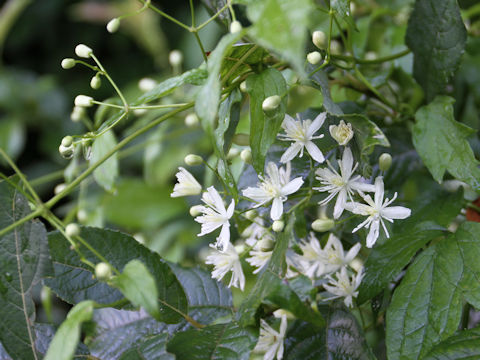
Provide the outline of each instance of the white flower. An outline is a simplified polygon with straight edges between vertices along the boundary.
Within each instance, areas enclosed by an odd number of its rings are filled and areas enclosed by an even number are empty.
[[[281,218],[283,211],[283,202],[287,201],[287,196],[296,192],[303,185],[303,179],[298,177],[290,181],[290,176],[291,170],[290,163],[287,162],[286,169],[282,168],[278,169],[274,162],[269,162],[266,170],[267,178],[259,177],[261,181],[258,185],[258,187],[249,187],[243,191],[243,195],[252,199],[258,203],[253,207],[259,207],[273,200],[270,214],[273,221]]]
[[[331,276],[327,276],[329,283],[323,285],[323,288],[335,296],[325,299],[326,300],[330,300],[335,299],[341,297],[345,297],[344,302],[347,307],[353,307],[353,297],[357,297],[358,293],[358,288],[364,275],[362,269],[356,274],[352,274],[349,278],[346,267],[342,267],[340,271],[335,274],[337,279],[336,280]]]
[[[245,260],[250,264],[257,269],[253,271],[253,275],[259,273],[268,263],[272,255],[273,251],[273,247],[275,240],[272,234],[265,231],[262,235],[262,237],[256,244],[253,249],[249,253],[250,257]]]
[[[336,196],[338,195],[335,205],[333,214],[335,219],[339,219],[345,208],[348,195],[353,203],[352,194],[353,196],[354,191],[363,192],[371,192],[375,191],[375,185],[364,183],[361,178],[360,175],[352,176],[358,165],[358,162],[353,167],[353,158],[351,150],[349,148],[345,148],[342,158],[342,160],[338,160],[340,170],[340,174],[335,170],[327,159],[328,168],[321,168],[316,171],[316,179],[320,181],[323,186],[314,188],[314,189],[323,192],[327,190],[330,194],[318,204],[325,205]]]
[[[197,195],[201,193],[202,187],[197,181],[192,174],[182,167],[178,167],[179,171],[175,175],[178,181],[175,185],[173,191],[170,196],[173,197],[177,197],[193,195]]]
[[[211,254],[206,258],[206,264],[214,265],[214,269],[212,272],[212,277],[220,281],[230,270],[232,273],[231,279],[228,287],[234,286],[240,288],[243,292],[245,284],[245,279],[238,254],[234,247],[230,242],[224,248],[222,252],[214,248],[214,246],[210,245],[213,249]]]
[[[324,123],[326,117],[326,113],[322,113],[317,116],[313,122],[309,119],[303,121],[299,119],[298,122],[287,114],[286,113],[282,126],[286,134],[280,134],[279,136],[280,140],[287,141],[294,141],[282,156],[280,161],[283,163],[287,163],[296,157],[299,152],[301,158],[305,147],[314,160],[320,163],[324,162],[325,158],[319,148],[314,144],[312,140],[322,138],[323,134],[314,137],[314,135]]]
[[[304,242],[299,245],[302,251],[303,255],[298,258],[302,266],[305,275],[312,279],[318,277],[335,272],[349,264],[353,260],[360,250],[361,244],[357,243],[345,254],[342,243],[334,234],[330,234],[327,243],[323,249],[321,247],[315,236],[311,232],[309,242]]]
[[[354,134],[354,132],[350,123],[346,123],[342,119],[337,127],[337,125],[332,125],[329,127],[329,131],[333,139],[334,138],[339,144],[340,145],[346,145],[352,138]]]
[[[252,220],[252,224],[251,224],[246,228],[244,230],[241,235],[246,238],[245,243],[249,246],[254,246],[257,242],[257,241],[261,239],[264,233],[268,231],[266,229],[264,226],[264,222],[263,218],[257,216]]]
[[[196,221],[202,224],[201,231],[198,235],[199,237],[212,232],[218,228],[222,227],[220,234],[217,238],[216,246],[220,249],[226,249],[230,242],[230,227],[229,220],[233,215],[235,204],[233,198],[227,210],[222,199],[215,188],[211,185],[202,196],[202,201],[206,204],[199,210],[204,214],[195,218]]]
[[[261,318],[261,324],[259,340],[254,349],[255,352],[265,353],[263,360],[273,360],[276,355],[277,360],[281,360],[283,358],[284,346],[284,340],[287,327],[287,318],[285,314],[281,316],[281,323],[279,333],[275,330],[265,321]]]
[[[369,217],[357,226],[353,231],[353,233],[363,227],[370,228],[366,241],[366,245],[369,249],[374,245],[379,235],[380,224],[381,224],[388,239],[389,234],[384,222],[383,219],[393,223],[393,219],[404,219],[411,215],[411,210],[407,208],[399,206],[388,207],[397,197],[397,192],[390,201],[387,197],[384,201],[384,188],[383,177],[377,177],[375,181],[375,188],[374,201],[369,194],[363,197],[367,204],[363,204],[355,202],[348,203],[345,208],[353,213]]]

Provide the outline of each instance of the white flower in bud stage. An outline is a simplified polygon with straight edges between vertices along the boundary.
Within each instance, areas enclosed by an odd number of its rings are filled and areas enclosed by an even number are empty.
[[[298,177],[290,181],[291,169],[290,163],[287,163],[286,168],[278,168],[273,162],[269,162],[266,171],[266,178],[259,176],[261,181],[258,185],[258,187],[249,187],[243,191],[243,195],[259,203],[254,206],[255,207],[262,206],[272,200],[271,215],[271,220],[277,220],[281,218],[283,211],[283,202],[287,201],[287,196],[294,193],[299,190],[303,183],[303,179]]]
[[[268,263],[272,255],[273,251],[273,247],[275,240],[272,234],[268,232],[264,232],[261,239],[256,243],[253,249],[249,253],[250,257],[245,260],[252,266],[257,269],[253,271],[253,275],[259,273]]]
[[[245,228],[241,235],[246,238],[245,243],[249,246],[254,246],[258,240],[260,240],[264,234],[268,231],[267,230],[264,226],[264,222],[263,218],[259,217],[255,217],[252,221],[252,224]]]
[[[342,267],[340,271],[335,274],[336,279],[331,276],[327,276],[329,283],[323,285],[324,289],[330,293],[335,295],[323,300],[331,300],[339,298],[344,297],[344,302],[347,307],[353,307],[353,298],[358,296],[358,288],[364,275],[362,269],[356,274],[349,276],[346,268]]]
[[[284,346],[284,340],[286,332],[287,326],[287,317],[285,314],[281,316],[281,321],[280,328],[278,332],[271,327],[265,320],[261,319],[260,322],[261,326],[259,339],[254,349],[255,352],[264,353],[264,360],[272,360],[276,357],[277,360],[281,360],[283,358]]]
[[[228,287],[234,286],[244,291],[245,279],[238,254],[234,246],[229,242],[222,251],[217,250],[213,245],[210,245],[213,249],[211,254],[206,258],[206,264],[214,265],[214,269],[212,272],[212,277],[220,281],[230,270],[232,272],[231,279]]]
[[[346,206],[348,196],[352,202],[353,201],[352,196],[356,190],[361,194],[364,192],[371,192],[375,191],[375,185],[364,183],[361,178],[360,175],[352,176],[358,165],[358,162],[353,167],[353,157],[350,148],[345,148],[342,158],[342,160],[338,160],[340,170],[340,174],[336,171],[327,159],[328,168],[321,168],[316,171],[317,178],[324,186],[312,188],[321,192],[328,191],[330,194],[318,204],[325,205],[336,196],[338,195],[335,205],[333,214],[335,219],[338,219],[342,214]]]
[[[342,119],[339,124],[340,125],[332,125],[329,127],[329,131],[333,139],[334,138],[339,144],[340,145],[345,145],[353,138],[354,132],[350,123],[345,123]]]
[[[175,184],[174,189],[170,196],[173,197],[180,197],[184,196],[197,195],[201,193],[202,187],[190,172],[188,172],[184,167],[178,167],[179,171],[175,175],[177,179],[177,184]]]
[[[405,207],[399,206],[388,206],[398,197],[396,192],[390,201],[387,197],[384,201],[384,188],[383,177],[380,176],[375,179],[375,188],[374,201],[369,194],[361,197],[368,203],[366,204],[351,202],[347,203],[345,209],[359,215],[368,216],[368,218],[357,226],[352,232],[355,232],[361,228],[365,227],[370,229],[366,241],[366,245],[369,249],[374,245],[379,235],[380,225],[381,224],[388,239],[389,234],[384,222],[384,219],[392,223],[393,223],[393,219],[404,219],[410,216],[411,210]]]
[[[221,231],[217,239],[216,245],[221,251],[225,251],[230,244],[230,228],[229,219],[233,216],[235,204],[233,198],[227,210],[223,201],[216,189],[211,185],[202,196],[202,200],[206,206],[204,206],[199,210],[204,214],[195,218],[196,222],[201,223],[201,231],[197,236],[202,236],[212,232],[221,226]]]
[[[312,121],[308,119],[306,120],[296,120],[286,114],[281,127],[285,130],[285,134],[280,134],[279,139],[283,141],[292,141],[294,142],[285,152],[282,156],[280,161],[283,163],[287,163],[296,157],[299,152],[301,158],[303,155],[304,148],[306,148],[308,152],[315,161],[321,163],[325,161],[323,154],[318,147],[314,144],[312,140],[324,137],[323,134],[314,137],[314,135],[324,123],[326,117],[326,113],[321,113]]]

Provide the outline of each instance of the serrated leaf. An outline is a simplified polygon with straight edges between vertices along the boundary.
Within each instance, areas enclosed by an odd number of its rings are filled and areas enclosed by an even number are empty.
[[[250,96],[250,144],[252,152],[253,161],[253,165],[257,173],[263,173],[264,169],[265,158],[269,148],[273,144],[280,129],[285,116],[286,104],[286,97],[283,97],[281,102],[277,108],[271,112],[265,113],[262,108],[263,101],[268,97],[275,95],[283,96],[287,89],[285,80],[280,72],[273,68],[269,68],[258,74],[249,76],[246,81],[247,91]]]
[[[141,245],[132,236],[115,231],[96,228],[82,227],[82,236],[89,244],[106,258],[116,269],[123,269],[130,260],[137,259],[143,262],[155,279],[158,291],[162,321],[169,323],[179,322],[188,311],[188,304],[182,287],[168,265],[162,260],[160,256]],[[54,263],[55,277],[46,280],[46,284],[65,301],[74,304],[83,300],[90,299],[102,304],[109,304],[123,299],[123,295],[117,290],[93,278],[92,269],[84,264],[74,252],[70,250],[68,242],[57,232],[49,233],[49,244],[51,251],[51,256]],[[85,249],[81,249],[87,260],[94,263],[98,262],[97,256]]]
[[[33,327],[33,323],[35,319],[35,305],[32,298],[33,287],[45,276],[51,274],[51,264],[49,256],[46,232],[44,225],[40,221],[32,220],[17,227],[10,232],[0,237],[0,295],[0,341],[10,356],[14,359],[38,359],[35,343],[35,333]],[[4,180],[0,184],[0,230],[31,213],[31,209],[25,197]]]
[[[88,321],[92,318],[94,306],[94,301],[85,301],[77,304],[70,310],[66,318],[60,326],[51,342],[45,357],[44,360],[69,360],[73,358],[80,338],[80,332],[82,323]]]
[[[135,306],[141,306],[152,316],[161,322],[162,317],[159,311],[157,299],[158,297],[158,289],[157,291],[155,280],[143,263],[137,260],[132,260],[126,264],[121,274],[112,278],[110,282],[123,293],[126,298]]]
[[[118,175],[118,157],[116,153],[94,170],[93,174],[94,178],[98,184],[108,191],[112,191],[116,179]],[[110,130],[95,139],[92,146],[92,150],[90,161],[90,165],[93,165],[101,159],[116,146],[117,143],[113,132]]]
[[[234,323],[228,323],[226,324],[212,325],[199,330],[193,329],[178,333],[167,343],[167,351],[175,354],[177,360],[202,360],[206,359],[245,360],[249,359],[250,350],[255,346],[256,338],[249,331],[240,327]]]
[[[205,69],[197,68],[188,71],[178,76],[173,77],[166,80],[156,85],[153,89],[146,92],[142,95],[135,101],[133,105],[136,106],[149,103],[173,92],[175,89],[184,84],[201,85],[204,83],[207,78],[208,73]]]
[[[480,328],[473,328],[475,329],[464,330],[448,338],[437,345],[422,359],[424,360],[451,360],[470,359],[472,360],[480,358]]]
[[[445,93],[447,84],[458,67],[462,55],[464,51],[467,35],[465,27],[456,1],[448,0],[417,0],[408,23],[407,32],[405,41],[414,54],[414,77],[424,90],[428,101],[432,100],[437,94]]]
[[[415,115],[416,122],[413,128],[413,143],[424,163],[436,181],[441,182],[446,171],[459,180],[463,181],[470,185],[476,192],[480,191],[480,170],[478,167],[479,162],[475,158],[474,154],[467,140],[466,139],[476,131],[454,120],[453,106],[454,99],[446,96],[437,96],[430,104],[419,109]]]
[[[168,334],[161,334],[150,337],[145,339],[134,347],[122,354],[119,360],[175,360],[175,356],[166,352],[166,345],[168,337]]]

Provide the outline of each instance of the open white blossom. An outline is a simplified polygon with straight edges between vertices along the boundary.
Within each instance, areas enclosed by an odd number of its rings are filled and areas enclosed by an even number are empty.
[[[298,177],[290,181],[291,169],[290,163],[287,163],[286,168],[278,168],[275,163],[269,162],[267,166],[265,178],[259,176],[261,181],[258,185],[258,187],[249,187],[243,191],[243,195],[257,202],[257,204],[253,207],[258,207],[272,201],[271,213],[270,213],[272,220],[277,220],[281,218],[283,211],[283,202],[287,201],[287,196],[296,192],[303,185],[303,179]]]
[[[284,346],[284,340],[287,327],[287,317],[284,313],[281,317],[281,321],[280,328],[279,332],[273,329],[265,320],[261,319],[261,324],[259,340],[254,349],[255,352],[264,353],[264,360],[272,360],[276,357],[277,360],[281,360],[283,358]]]
[[[372,192],[376,190],[374,185],[363,182],[360,175],[352,176],[358,165],[358,162],[353,166],[353,156],[351,151],[349,148],[345,148],[342,158],[342,160],[338,160],[340,174],[336,171],[327,159],[328,168],[321,168],[316,171],[316,179],[320,181],[323,186],[314,188],[314,189],[323,192],[328,191],[330,194],[318,204],[325,205],[336,196],[337,196],[333,214],[335,219],[338,219],[342,214],[345,208],[348,196],[353,203],[352,195],[356,191],[362,194],[362,192]]]
[[[184,168],[179,166],[179,170],[175,175],[178,181],[175,185],[173,191],[170,196],[173,197],[177,197],[193,195],[197,195],[201,193],[202,187],[190,172],[189,172]]]
[[[214,246],[210,245],[213,250],[206,260],[206,264],[214,265],[214,269],[212,272],[212,278],[220,280],[230,271],[232,272],[231,279],[228,287],[234,286],[244,291],[245,279],[238,254],[234,246],[229,242],[226,247],[221,251],[217,250]]]
[[[273,252],[273,248],[275,240],[272,234],[267,231],[266,230],[263,234],[261,239],[256,243],[254,247],[249,253],[250,257],[245,259],[251,265],[257,269],[253,271],[253,275],[259,273],[268,263],[271,257]]]
[[[267,230],[264,225],[264,219],[258,216],[253,219],[251,224],[246,228],[244,230],[241,235],[246,238],[245,239],[245,243],[249,246],[254,246],[257,242],[257,241],[261,239],[263,235]]]
[[[384,222],[384,219],[392,223],[393,223],[393,219],[404,219],[411,215],[411,210],[405,207],[399,206],[388,206],[398,197],[396,192],[390,201],[387,197],[384,201],[384,188],[383,177],[376,177],[375,184],[375,188],[374,201],[370,195],[364,195],[363,198],[368,204],[365,204],[354,202],[347,203],[346,208],[347,210],[359,215],[368,216],[366,220],[359,224],[352,232],[355,232],[361,228],[365,227],[370,229],[366,241],[366,245],[369,249],[374,245],[379,235],[380,225],[381,224],[388,239],[389,234]]]
[[[230,241],[230,228],[229,219],[233,216],[235,204],[233,198],[227,210],[223,201],[216,189],[211,185],[202,196],[202,200],[205,205],[198,209],[203,215],[196,217],[195,221],[201,223],[201,231],[198,235],[199,237],[212,232],[220,227],[222,228],[217,240],[216,246],[220,249],[226,249]]]
[[[337,298],[344,297],[344,302],[347,307],[353,307],[353,298],[358,296],[358,288],[364,275],[362,269],[356,274],[349,276],[346,267],[342,267],[340,271],[335,274],[336,279],[329,275],[327,278],[330,282],[327,284],[322,285],[329,293],[335,295],[324,300],[332,300]]]
[[[327,243],[323,249],[322,249],[318,240],[312,232],[310,235],[309,242],[304,242],[299,245],[302,251],[303,255],[298,257],[305,275],[311,279],[320,277],[337,271],[341,268],[346,266],[353,260],[360,250],[361,244],[357,243],[345,254],[342,243],[334,234],[330,234]]]
[[[322,163],[325,159],[322,152],[312,140],[324,137],[323,134],[314,137],[314,135],[324,123],[326,117],[326,113],[321,113],[315,118],[313,122],[310,119],[306,120],[296,120],[287,114],[285,116],[282,126],[286,133],[279,135],[280,140],[287,141],[294,141],[282,156],[280,161],[283,163],[287,163],[296,157],[299,152],[301,158],[305,147],[315,161]]]

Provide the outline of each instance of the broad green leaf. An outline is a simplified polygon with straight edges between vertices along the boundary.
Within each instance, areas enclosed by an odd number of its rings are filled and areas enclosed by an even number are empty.
[[[413,140],[415,147],[426,166],[436,181],[441,182],[446,171],[459,180],[463,181],[470,185],[475,191],[480,191],[480,170],[478,167],[479,162],[476,160],[472,150],[466,139],[476,132],[465,125],[458,122],[454,119],[453,107],[454,99],[446,96],[438,96],[430,104],[419,109],[415,115],[416,122],[413,128]]]
[[[175,90],[175,89],[184,84],[203,85],[206,79],[208,74],[206,70],[201,68],[197,68],[188,71],[178,76],[173,77],[166,80],[162,82],[157,85],[151,90],[145,93],[137,99],[134,103],[135,106],[146,104],[152,101],[160,99],[160,98],[169,94]]]
[[[339,116],[343,114],[342,109],[332,100],[327,74],[322,70],[315,72],[311,77],[312,85],[320,90],[322,94],[323,98],[323,106],[326,112],[330,114]],[[311,65],[306,69],[311,72],[316,68]]]
[[[115,231],[105,229],[82,227],[82,236],[92,247],[105,256],[112,265],[118,269],[123,269],[130,260],[136,259],[143,262],[155,280],[158,291],[160,311],[163,321],[169,323],[179,322],[188,311],[187,300],[182,287],[167,263],[163,261],[159,255],[149,250],[139,243],[132,236]],[[51,256],[54,263],[55,277],[46,280],[46,284],[57,294],[68,303],[74,304],[84,300],[90,299],[102,304],[109,304],[123,299],[122,293],[93,278],[92,269],[80,261],[78,255],[70,250],[68,242],[57,232],[49,233],[49,243],[51,251]],[[87,259],[94,263],[99,261],[94,254],[85,249],[81,249]]]
[[[234,323],[228,323],[226,324],[212,325],[199,330],[193,329],[178,333],[167,343],[167,351],[176,355],[176,360],[200,360],[209,359],[248,360],[250,351],[254,346],[256,342],[256,337],[247,330],[240,327]]]
[[[354,130],[354,136],[357,143],[360,149],[362,154],[369,154],[373,151],[373,147],[377,145],[380,146],[389,147],[390,145],[389,141],[379,127],[373,122],[363,115],[355,114],[346,114],[342,117],[346,122],[351,123]]]
[[[175,360],[175,356],[166,352],[166,345],[168,337],[168,334],[161,334],[160,335],[156,335],[147,338],[143,341],[138,344],[134,347],[122,354],[119,360]]]
[[[265,158],[269,148],[274,142],[284,120],[286,105],[286,98],[282,96],[285,94],[287,89],[285,80],[280,72],[273,68],[269,68],[258,74],[249,76],[246,81],[247,91],[250,96],[250,144],[252,152],[253,161],[253,165],[257,173],[263,173]],[[278,107],[271,113],[265,113],[262,108],[262,104],[265,99],[274,95],[278,95],[282,97],[282,101]]]
[[[350,7],[350,0],[331,0],[330,3],[330,8],[334,11],[335,15],[336,15],[347,22],[352,28],[356,28],[355,23],[351,14]]]
[[[8,354],[14,359],[38,359],[35,343],[36,336],[33,327],[33,323],[35,319],[35,305],[32,298],[33,287],[45,276],[52,272],[49,256],[46,231],[44,226],[40,221],[31,220],[0,237],[0,318],[0,341]],[[0,230],[28,215],[31,211],[28,202],[23,195],[5,181],[1,181],[0,186]]]
[[[17,119],[13,120],[8,120],[2,119],[0,123],[0,148],[4,150],[11,158],[15,160],[20,154],[23,149],[25,142],[25,130],[22,122]],[[6,164],[5,159],[2,158],[0,159],[0,163],[7,165]]]
[[[235,44],[226,55],[223,62],[221,70],[221,78],[226,78],[228,83],[245,73],[251,71],[253,65],[260,64],[268,54],[264,49],[254,44]]]
[[[467,33],[459,11],[457,1],[447,0],[417,0],[409,20],[405,42],[414,54],[414,77],[424,90],[428,101],[432,100],[437,94],[445,93],[447,84],[458,67],[466,43]]]
[[[91,320],[95,303],[92,301],[85,301],[77,304],[70,310],[66,318],[57,331],[51,343],[44,359],[47,360],[68,360],[73,359],[81,334],[81,327],[82,323]]]
[[[162,317],[159,311],[157,299],[158,297],[158,292],[154,278],[142,262],[137,260],[132,260],[126,264],[121,274],[112,278],[111,283],[122,292],[129,301],[135,306],[141,306],[151,315],[158,320],[161,321]]]
[[[480,358],[480,329],[478,328],[471,329],[462,331],[448,338],[437,345],[422,359],[424,360],[451,360],[470,359],[472,360]]]
[[[289,62],[301,73],[304,71],[303,66],[305,59],[305,43],[307,39],[307,31],[310,21],[310,16],[313,9],[311,0],[241,0],[236,2],[247,4],[247,16],[253,24],[248,30],[248,34],[259,44],[269,50],[276,52],[280,57]]]
[[[98,184],[108,191],[112,191],[114,186],[115,181],[118,175],[118,157],[116,153],[94,170],[93,175]],[[109,130],[102,135],[96,138],[92,146],[91,152],[90,165],[97,163],[102,158],[115,147],[117,143],[113,132]]]

